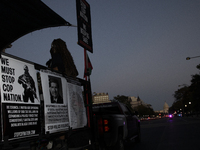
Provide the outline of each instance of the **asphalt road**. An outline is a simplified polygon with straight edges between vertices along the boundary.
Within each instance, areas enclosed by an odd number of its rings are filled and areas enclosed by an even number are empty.
[[[130,143],[126,143],[126,150],[200,150],[200,117],[185,117],[181,118],[177,117],[172,119],[166,118],[159,119],[155,120],[141,121],[141,143],[136,143],[134,142]],[[12,149],[15,150],[27,150],[27,146],[26,144],[24,145],[19,145],[21,146],[16,149]]]
[[[176,117],[172,119],[166,118],[165,118],[154,120],[145,121],[141,121],[141,143],[128,143],[126,146],[126,150],[200,150],[200,117]]]

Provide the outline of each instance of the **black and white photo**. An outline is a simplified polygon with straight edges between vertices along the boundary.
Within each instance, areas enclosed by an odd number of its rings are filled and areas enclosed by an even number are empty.
[[[62,88],[61,83],[61,79],[55,77],[49,76],[49,87],[50,95],[51,103],[63,104]]]

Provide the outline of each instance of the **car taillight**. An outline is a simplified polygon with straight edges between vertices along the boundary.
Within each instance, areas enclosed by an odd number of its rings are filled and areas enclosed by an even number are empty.
[[[106,119],[98,119],[98,130],[100,134],[103,134],[103,132],[109,132],[110,129],[109,125],[109,121]]]
[[[107,132],[109,131],[109,127],[108,126],[104,126],[104,131]]]
[[[109,125],[109,121],[106,119],[103,120],[104,124],[104,132],[108,132],[110,130]]]
[[[108,125],[108,120],[106,119],[104,119],[104,125]]]

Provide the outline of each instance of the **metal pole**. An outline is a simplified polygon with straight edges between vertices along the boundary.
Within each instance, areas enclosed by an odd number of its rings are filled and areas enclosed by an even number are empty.
[[[200,56],[195,56],[193,57],[186,57],[186,60],[191,60],[189,59],[200,57]]]

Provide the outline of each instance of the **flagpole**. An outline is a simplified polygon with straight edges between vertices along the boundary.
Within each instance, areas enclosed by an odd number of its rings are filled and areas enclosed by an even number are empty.
[[[87,116],[88,120],[88,127],[92,129],[93,133],[92,131],[92,137],[95,137],[94,132],[93,118],[92,107],[92,96],[91,89],[90,76],[90,72],[89,74],[88,69],[89,67],[93,69],[93,68],[90,61],[88,56],[87,53],[86,49],[84,49],[84,60],[85,64],[84,77],[86,81],[88,81],[85,88],[86,89],[85,93],[86,103]],[[93,138],[91,139],[92,141],[93,144]],[[90,65],[87,64],[90,63]]]
[[[88,127],[90,127],[90,115],[89,104],[89,100],[88,95],[89,87],[86,83],[86,91],[84,92],[86,92],[85,96],[86,94],[86,99],[87,109],[87,113],[88,123]],[[87,75],[85,75],[85,74],[87,70],[87,65],[88,67],[87,62],[87,53],[85,48],[84,51],[84,60],[85,64],[84,77],[87,82]]]

